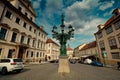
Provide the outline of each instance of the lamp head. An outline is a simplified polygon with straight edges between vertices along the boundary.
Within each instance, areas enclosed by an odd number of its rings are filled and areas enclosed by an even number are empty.
[[[70,24],[69,27],[68,26],[70,33],[72,30],[72,26]]]
[[[55,26],[53,26],[53,28],[52,32],[57,32],[57,27]]]

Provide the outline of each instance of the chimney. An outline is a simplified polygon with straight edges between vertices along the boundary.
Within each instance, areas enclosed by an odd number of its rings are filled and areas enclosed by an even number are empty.
[[[104,27],[102,24],[101,24],[97,26],[99,31],[101,29]]]
[[[120,15],[120,8],[115,8],[117,9],[113,10],[112,15],[113,13],[115,17],[119,15]]]
[[[39,28],[43,30],[45,28],[43,26],[39,26],[41,27]]]

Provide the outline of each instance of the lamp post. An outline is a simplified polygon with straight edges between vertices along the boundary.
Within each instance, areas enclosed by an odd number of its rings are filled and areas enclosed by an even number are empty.
[[[71,40],[69,39],[75,37],[73,36],[74,34],[74,30],[72,26],[71,25],[67,28],[69,28],[69,32],[67,33],[64,32],[64,26],[65,28],[64,21],[64,15],[62,15],[62,20],[61,18],[62,24],[60,25],[61,29],[61,31],[62,32],[58,33],[57,28],[56,26],[53,26],[53,31],[52,29],[53,35],[52,33],[53,38],[57,38],[55,39],[59,40],[60,46],[61,44],[60,51],[60,56],[66,56],[66,46],[67,40]]]
[[[70,25],[68,26],[69,30],[66,34],[64,28],[65,28],[64,21],[64,16],[62,13],[61,19],[61,23],[60,28],[61,26],[61,31],[59,32],[57,31],[57,27],[55,26],[53,26],[52,34],[53,33],[52,35],[54,39],[55,37],[58,41],[59,39],[60,46],[61,44],[60,49],[60,55],[59,64],[59,68],[58,72],[65,72],[63,73],[68,72],[70,71],[68,70],[69,71],[65,71],[65,69],[63,70],[64,67],[63,66],[67,67],[66,68],[69,68],[68,61],[67,60],[66,47],[67,40],[71,40],[69,39],[75,37],[73,36],[74,34],[74,30],[72,26]],[[66,69],[66,70],[67,70],[68,69]]]

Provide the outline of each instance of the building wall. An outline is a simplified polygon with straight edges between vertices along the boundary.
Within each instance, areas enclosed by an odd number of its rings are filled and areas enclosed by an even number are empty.
[[[67,53],[68,58],[72,58],[73,56],[73,50],[68,50]]]
[[[47,43],[47,53],[48,59],[49,61],[59,59],[60,51],[60,46],[59,46],[54,43]],[[49,58],[50,56],[50,60]]]
[[[12,54],[11,57],[14,58],[21,58],[25,61],[32,62],[39,62],[40,60],[43,61],[45,60],[46,50],[46,45],[47,35],[43,30],[42,28],[38,28],[38,27],[32,20],[28,20],[28,17],[25,17],[24,14],[18,13],[13,10],[15,9],[12,9],[8,6],[6,6],[4,13],[2,17],[2,19],[0,23],[0,30],[5,29],[7,30],[5,36],[5,38],[4,39],[0,39],[0,58],[8,58],[8,54],[10,53]],[[12,39],[13,33],[16,33],[16,37],[15,41],[11,41]],[[20,21],[21,22],[17,23],[15,22],[17,17],[19,17]],[[10,17],[6,16],[6,15],[8,11],[11,13]],[[22,38],[22,36],[24,36],[23,44],[22,42],[21,44]],[[25,28],[24,26],[24,21],[26,24]],[[30,31],[30,27],[31,25],[31,29]],[[30,12],[27,13],[30,14]],[[4,35],[2,34],[0,34],[0,35]],[[1,4],[0,7],[1,9]],[[18,0],[14,0],[16,1]],[[24,7],[23,5],[22,7]],[[29,38],[30,40],[28,40]],[[27,42],[29,41],[29,43]]]
[[[80,56],[89,55],[93,55],[98,56],[98,51],[97,47],[93,47],[93,48],[86,49],[84,50],[80,50],[79,54],[81,54],[78,56],[82,57]]]
[[[120,26],[119,29],[115,29],[115,23],[117,23],[117,21],[120,25],[120,17],[116,19],[119,19],[115,21],[116,20],[114,20],[106,26],[103,26],[107,28],[102,28],[100,31],[102,36],[100,38],[100,33],[97,33],[95,34],[97,43],[100,56],[101,62],[105,64],[112,64],[113,65],[117,63],[117,61],[120,61]],[[112,32],[108,34],[107,35],[106,30],[110,25],[112,29]],[[102,53],[103,55],[104,51],[106,52],[106,56],[104,57],[103,57]],[[119,16],[115,16],[115,13],[114,16],[112,18],[114,19]],[[114,46],[110,47],[110,44],[115,44]],[[110,40],[113,40],[112,43],[110,43]],[[101,45],[103,42],[103,46],[101,48]],[[120,16],[120,13],[119,14]]]
[[[0,20],[1,20],[2,15],[4,8],[5,5],[4,4],[0,2]]]
[[[80,52],[81,48],[82,48],[87,44],[84,44],[80,45],[74,49],[75,56],[80,57],[81,56]]]

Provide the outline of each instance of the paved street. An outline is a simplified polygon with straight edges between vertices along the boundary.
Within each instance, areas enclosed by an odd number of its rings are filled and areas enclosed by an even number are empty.
[[[53,63],[55,64],[45,63],[47,64],[31,65],[27,65],[24,70],[20,73],[16,74],[14,73],[10,73],[4,76],[0,75],[0,80],[120,80],[120,71],[119,71],[115,69],[109,68],[100,67],[90,66],[92,65],[78,64],[79,63],[75,64],[70,64],[71,72],[70,74],[58,74],[57,72],[58,64]]]

